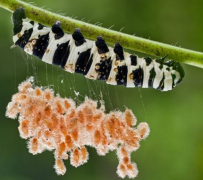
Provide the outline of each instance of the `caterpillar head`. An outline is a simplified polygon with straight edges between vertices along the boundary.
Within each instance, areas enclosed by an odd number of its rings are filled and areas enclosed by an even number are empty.
[[[19,8],[15,10],[12,17],[12,21],[14,25],[13,34],[15,35],[21,31],[23,25],[22,24],[22,19],[25,19],[26,18],[24,9],[23,8]]]
[[[182,82],[183,79],[185,75],[184,69],[183,68],[179,62],[175,62],[175,61],[170,60],[165,63],[170,67],[172,67],[173,70],[179,73],[178,78],[177,76],[176,78],[177,74],[176,75],[172,74],[172,75],[175,80],[175,84],[177,85]]]
[[[175,61],[170,60],[166,62],[166,64],[172,67],[174,71],[175,69],[178,73],[179,72],[181,78],[184,78],[185,74],[184,70],[180,63],[179,62],[175,62]]]

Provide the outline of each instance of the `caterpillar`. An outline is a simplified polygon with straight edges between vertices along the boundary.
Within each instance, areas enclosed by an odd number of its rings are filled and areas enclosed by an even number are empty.
[[[97,80],[104,80],[107,84],[116,85],[123,85],[127,87],[138,87],[147,88],[151,87],[163,91],[171,90],[183,80],[185,73],[180,63],[170,60],[165,62],[164,58],[152,60],[150,57],[143,58],[124,52],[123,47],[118,43],[115,44],[114,48],[108,47],[104,39],[100,36],[97,37],[96,41],[85,39],[81,32],[77,27],[72,34],[65,34],[61,27],[61,23],[58,21],[50,28],[26,18],[24,8],[19,8],[13,13],[12,20],[14,25],[13,36],[14,46],[18,46],[27,53],[31,55],[35,55],[43,61],[47,63],[59,66],[66,71],[73,73],[78,73],[82,74],[87,78]]]

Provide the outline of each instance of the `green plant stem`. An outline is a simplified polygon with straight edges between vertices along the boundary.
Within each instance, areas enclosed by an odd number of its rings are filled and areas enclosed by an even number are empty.
[[[97,26],[67,17],[62,16],[40,8],[19,0],[0,0],[0,6],[12,12],[16,10],[17,8],[22,7],[25,9],[26,15],[29,18],[33,20],[41,23],[48,26],[52,26],[56,20],[61,21],[63,30],[68,33],[72,33],[75,28],[80,28],[83,34],[87,38],[94,39],[101,34],[107,43],[112,44],[118,42],[125,48],[137,51],[148,54],[153,56],[157,56],[162,57],[168,54],[167,58],[172,59],[179,62],[203,68],[203,53],[182,48],[150,40],[130,35]]]

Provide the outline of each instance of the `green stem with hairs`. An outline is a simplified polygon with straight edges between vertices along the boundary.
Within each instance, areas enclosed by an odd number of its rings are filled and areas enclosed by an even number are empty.
[[[126,34],[94,25],[77,20],[73,19],[69,17],[65,17],[51,12],[32,5],[28,3],[18,0],[0,0],[0,6],[3,8],[8,10],[12,12],[16,10],[17,8],[22,7],[25,9],[26,16],[31,19],[40,23],[48,26],[52,26],[56,21],[61,21],[63,30],[68,33],[72,33],[75,28],[80,28],[83,34],[86,38],[95,39],[100,35],[104,38],[107,43],[112,44],[118,42],[125,48],[137,51],[148,54],[154,56],[164,57],[165,55],[169,56],[166,58],[172,59],[179,62],[203,68],[203,53],[182,48],[162,43],[142,38]]]

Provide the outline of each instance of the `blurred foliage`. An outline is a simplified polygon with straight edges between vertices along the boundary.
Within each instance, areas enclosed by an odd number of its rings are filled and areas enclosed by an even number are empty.
[[[203,109],[203,69],[184,65],[186,76],[184,82],[172,91],[163,93],[153,89],[128,89],[123,87],[107,85],[103,82],[87,80],[83,76],[64,72],[59,68],[48,65],[33,57],[28,56],[18,48],[10,50],[12,43],[12,24],[10,20],[11,13],[0,8],[0,42],[1,74],[0,79],[1,85],[0,102],[0,116],[1,120],[0,131],[0,180],[39,180],[43,179],[72,180],[80,179],[87,180],[119,179],[116,174],[116,168],[118,163],[114,152],[109,153],[106,157],[101,157],[96,154],[95,150],[90,148],[90,159],[88,163],[76,169],[70,166],[69,161],[65,161],[67,168],[67,173],[63,176],[57,176],[53,168],[54,160],[52,152],[45,152],[39,155],[34,156],[28,153],[26,142],[19,137],[17,120],[13,121],[5,117],[5,109],[12,96],[17,90],[17,85],[31,75],[35,77],[37,81],[36,85],[45,86],[52,85],[56,92],[63,96],[75,98],[78,103],[83,101],[85,94],[94,99],[99,99],[101,90],[106,104],[107,111],[114,110],[124,110],[126,106],[133,110],[137,117],[139,122],[143,121],[147,121],[151,128],[151,133],[148,139],[141,143],[141,147],[137,152],[133,153],[132,160],[136,162],[140,171],[137,180],[177,180],[181,179],[188,180],[203,180],[203,117],[202,113]],[[92,23],[101,22],[103,27],[109,27],[114,25],[113,30],[119,30],[123,27],[125,27],[122,32],[133,34],[146,38],[195,50],[203,51],[203,36],[202,32],[203,28],[203,13],[202,9],[203,5],[203,0],[197,0],[193,1],[189,0],[152,0],[130,0],[126,1],[120,0],[105,0],[101,1],[95,0],[62,0],[58,1],[44,0],[33,0],[37,6],[48,8],[55,12],[59,10],[69,16],[76,17]],[[79,97],[75,96],[74,90],[81,93]]]

